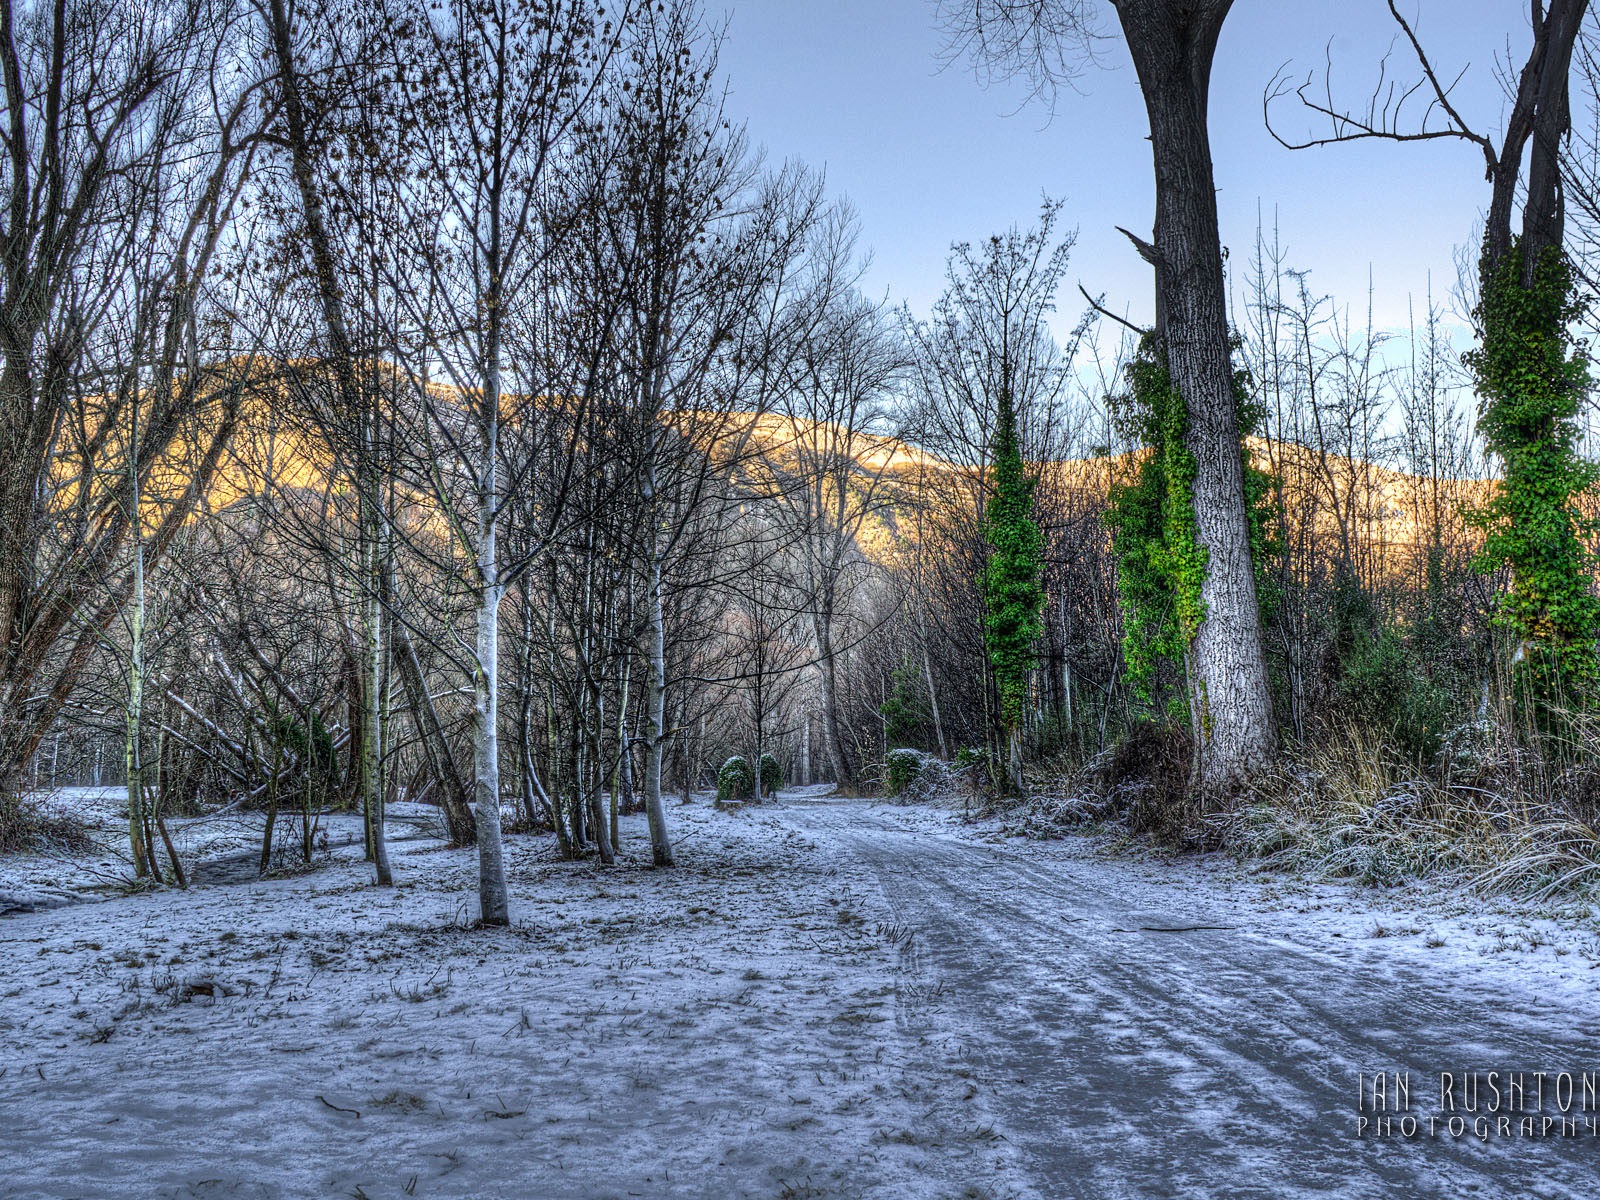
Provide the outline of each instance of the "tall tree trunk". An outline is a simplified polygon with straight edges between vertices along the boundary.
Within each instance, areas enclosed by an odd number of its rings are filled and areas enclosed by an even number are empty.
[[[478,592],[476,618],[477,631],[473,674],[474,696],[473,725],[474,763],[474,813],[479,855],[479,888],[483,924],[506,925],[510,920],[499,806],[498,717],[498,612],[500,588],[494,581],[494,533],[492,524],[480,535]],[[480,515],[490,505],[480,502]]]
[[[274,831],[278,812],[279,780],[283,755],[283,743],[275,729],[273,733],[273,754],[271,772],[267,782],[267,809],[258,871],[258,875],[265,875],[270,866]]]
[[[474,720],[475,814],[479,860],[479,886],[482,922],[486,925],[509,925],[510,917],[500,816],[498,731],[498,656],[499,606],[502,594],[498,557],[498,429],[500,394],[499,353],[500,314],[498,294],[486,298],[488,329],[480,418],[481,456],[477,474],[476,651],[474,665]],[[500,268],[498,204],[491,206],[490,260],[497,275]]]
[[[137,448],[139,439],[138,426],[139,396],[135,390],[131,406],[132,420],[128,460],[133,583],[129,615],[130,645],[125,715],[125,767],[130,846],[136,878],[157,875],[154,852],[146,835],[145,823],[144,771],[141,746],[142,709],[145,680],[145,628],[146,620],[143,535],[139,505],[140,495]]]
[[[1232,0],[1115,0],[1119,16],[1139,77],[1150,122],[1156,185],[1155,243],[1141,247],[1157,269],[1157,330],[1163,339],[1172,378],[1188,414],[1187,445],[1197,465],[1193,494],[1198,541],[1208,556],[1201,592],[1205,613],[1194,641],[1195,676],[1191,696],[1200,733],[1200,785],[1209,792],[1236,785],[1269,760],[1276,747],[1245,503],[1243,454],[1239,439],[1214,179],[1207,124],[1209,82],[1217,41]]]
[[[384,802],[382,777],[384,714],[384,642],[382,634],[383,540],[378,528],[369,528],[363,531],[361,550],[363,557],[362,631],[365,643],[363,667],[365,674],[362,715],[361,762],[361,797],[366,833],[379,886],[390,886],[393,880],[384,827]],[[378,483],[371,479],[359,498],[362,525],[378,527],[383,517],[375,511]]]
[[[925,625],[921,642],[921,653],[924,679],[928,691],[932,721],[933,720],[937,749],[940,758],[946,760],[950,758],[931,662],[927,641],[927,631]]]
[[[653,864],[658,867],[674,866],[674,856],[666,822],[662,797],[662,768],[667,746],[666,723],[666,635],[662,588],[662,564],[658,545],[652,543],[648,602],[648,736],[645,761],[644,802],[651,839]]]
[[[850,790],[854,781],[852,765],[842,736],[837,693],[837,661],[832,639],[833,604],[831,598],[819,607],[814,617],[814,624],[822,697],[822,728],[824,748],[837,787],[842,791]]]

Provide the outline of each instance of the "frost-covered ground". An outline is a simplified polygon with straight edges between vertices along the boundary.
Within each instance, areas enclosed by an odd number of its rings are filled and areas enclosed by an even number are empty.
[[[899,954],[887,907],[865,863],[795,830],[777,807],[726,815],[703,805],[672,810],[682,868],[651,872],[641,824],[627,820],[624,841],[637,857],[615,870],[556,862],[545,838],[509,842],[516,929],[472,931],[473,854],[419,841],[395,845],[396,889],[376,890],[350,848],[327,870],[297,878],[138,895],[0,920],[0,1195],[70,1197],[564,1197],[999,1196],[1013,1194],[1014,1154],[961,1064],[942,1061],[896,1023]]]
[[[1450,1135],[1448,1113],[1429,1137],[1441,1072],[1600,1072],[1600,976],[1593,919],[1466,911],[1461,896],[1430,901],[1279,880],[1261,882],[1205,861],[1139,862],[1101,857],[1087,838],[1042,845],[941,834],[926,811],[815,806],[794,809],[795,824],[870,863],[900,922],[916,930],[908,973],[942,988],[942,999],[910,1018],[951,1041],[986,1091],[1027,1178],[1045,1195],[1104,1200],[1126,1197],[1563,1197],[1575,1200],[1600,1195],[1600,1128],[1571,1138],[1502,1136],[1492,1120],[1488,1142]],[[1408,1072],[1420,1137],[1358,1138],[1358,1078],[1376,1072]]]
[[[788,794],[780,804],[724,815],[703,804],[671,809],[683,867],[650,871],[638,819],[624,824],[631,860],[614,870],[556,862],[546,838],[511,839],[516,929],[472,931],[473,854],[443,849],[413,820],[391,825],[398,888],[380,892],[334,827],[332,865],[314,874],[69,905],[0,919],[0,1196],[708,1197],[1144,1197],[1593,1196],[1600,1193],[1600,1137],[1357,1139],[1357,1072],[1411,1071],[1417,1114],[1433,1111],[1438,1071],[1600,1071],[1600,947],[1590,918],[1440,897],[1251,878],[1209,861],[1136,862],[1099,855],[1095,841],[1000,842],[944,813]],[[85,863],[0,860],[0,890],[82,888]],[[250,817],[230,836],[185,829],[198,858],[249,855]]]
[[[40,795],[35,801],[48,813],[65,816],[84,829],[95,844],[95,851],[86,855],[49,847],[24,855],[0,856],[0,913],[37,910],[106,896],[123,890],[134,876],[127,848],[126,793],[120,788],[71,787]],[[182,860],[200,883],[237,881],[256,875],[265,820],[261,813],[230,808],[201,817],[168,819],[166,827]],[[362,841],[362,824],[354,813],[323,813],[312,820],[313,857]],[[390,838],[443,837],[443,827],[436,807],[402,802],[391,806],[387,827]],[[301,861],[302,828],[298,812],[286,810],[278,817],[274,838],[275,853],[282,864]]]

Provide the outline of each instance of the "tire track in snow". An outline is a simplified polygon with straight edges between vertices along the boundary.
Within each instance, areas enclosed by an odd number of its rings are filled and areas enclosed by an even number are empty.
[[[1496,989],[1457,960],[1428,973],[1379,953],[1352,962],[1248,932],[1249,914],[1219,912],[1200,897],[1145,882],[1117,863],[1038,864],[1022,853],[905,828],[860,803],[791,805],[784,818],[813,836],[835,841],[872,867],[898,921],[915,930],[903,1021],[946,1044],[989,1077],[1002,1133],[1020,1146],[1042,1196],[1217,1197],[1538,1196],[1588,1198],[1600,1183],[1600,1140],[1362,1142],[1355,1137],[1357,1072],[1411,1070],[1420,1114],[1433,1111],[1428,1088],[1440,1070],[1578,1070],[1598,1067],[1588,1013],[1564,1013],[1564,1025],[1532,1012],[1540,998]],[[1193,923],[1195,915],[1240,929],[1165,934],[1114,930]]]

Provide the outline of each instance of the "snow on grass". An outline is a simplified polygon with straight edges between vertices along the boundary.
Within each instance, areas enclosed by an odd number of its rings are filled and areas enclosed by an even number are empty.
[[[994,1131],[981,1094],[896,1022],[897,933],[863,865],[794,831],[771,809],[724,814],[698,806],[672,809],[682,866],[651,871],[641,823],[624,820],[624,846],[636,855],[615,869],[556,862],[547,838],[513,838],[508,845],[516,928],[473,930],[474,854],[422,840],[395,844],[396,889],[374,889],[355,849],[336,849],[329,868],[301,877],[126,896],[0,920],[0,1162],[0,1196],[293,1197],[297,1196],[624,1197],[997,1197],[1017,1194],[1011,1150]]]

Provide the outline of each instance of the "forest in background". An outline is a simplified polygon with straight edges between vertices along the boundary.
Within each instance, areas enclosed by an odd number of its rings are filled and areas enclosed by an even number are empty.
[[[1065,340],[1050,333],[1074,236],[1058,201],[1012,229],[951,248],[946,293],[927,314],[864,293],[853,213],[812,170],[764,159],[725,102],[717,25],[690,0],[603,6],[585,0],[230,4],[224,0],[6,2],[0,397],[0,849],[73,834],[34,808],[28,792],[84,783],[127,785],[129,856],[139,877],[182,880],[163,820],[234,804],[268,812],[261,869],[312,851],[306,832],[325,808],[360,810],[377,879],[391,880],[381,812],[398,798],[437,803],[454,842],[478,845],[484,920],[508,921],[501,829],[553,831],[562,855],[613,861],[621,812],[645,812],[655,864],[673,864],[671,800],[704,789],[755,800],[778,781],[832,781],[845,793],[962,794],[1038,833],[1095,824],[1383,881],[1446,871],[1533,892],[1591,882],[1600,871],[1600,728],[1595,725],[1595,466],[1582,454],[1600,196],[1599,71],[1585,4],[1550,4],[1500,143],[1460,127],[1443,87],[1417,130],[1399,109],[1326,107],[1332,136],[1458,136],[1489,156],[1487,244],[1451,298],[1426,296],[1405,332],[1361,321],[1362,298],[1321,296],[1268,228],[1233,274],[1227,311],[1183,294],[1168,263],[1156,330],[1126,328],[1095,298]],[[1266,721],[1214,754],[1235,702],[1212,685],[1222,555],[1206,497],[1230,510],[1249,602]],[[951,20],[956,43],[1052,85],[1048,45],[1069,56],[1084,6],[1046,3],[999,45]],[[1196,312],[1224,328],[1210,343],[1213,430],[1193,389]],[[1212,492],[1202,434],[1233,448],[1234,499]],[[1163,4],[1115,5],[1151,95],[1137,27]],[[1514,248],[1493,243],[1515,200],[1528,211]],[[1450,344],[1450,314],[1473,319],[1477,345]],[[1420,88],[1439,85],[1419,44]]]

